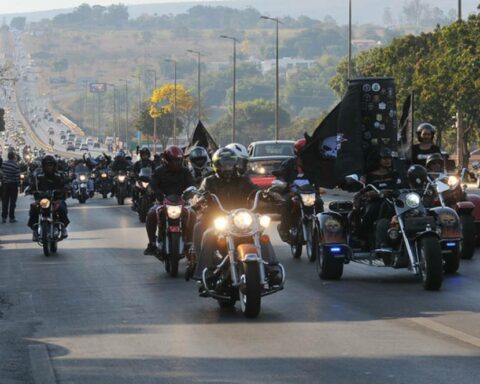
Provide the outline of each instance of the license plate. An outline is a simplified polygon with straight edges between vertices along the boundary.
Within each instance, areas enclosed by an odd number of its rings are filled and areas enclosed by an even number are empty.
[[[168,227],[169,231],[169,232],[173,232],[176,233],[180,232],[180,226],[170,226]]]

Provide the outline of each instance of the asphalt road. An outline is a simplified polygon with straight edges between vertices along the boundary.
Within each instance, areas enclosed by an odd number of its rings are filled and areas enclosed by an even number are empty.
[[[314,266],[305,259],[293,260],[287,247],[281,244],[274,231],[270,231],[279,258],[287,270],[286,290],[263,299],[260,317],[254,320],[245,319],[239,309],[221,310],[213,300],[198,297],[195,283],[167,277],[159,260],[141,253],[147,241],[144,229],[128,206],[116,206],[113,199],[92,199],[82,206],[69,199],[71,223],[69,239],[59,244],[59,255],[45,259],[40,247],[31,242],[31,234],[26,226],[28,198],[22,197],[19,202],[18,223],[0,225],[0,380],[2,384],[33,383],[33,371],[38,377],[51,367],[57,383],[119,384],[124,383],[335,383],[477,383],[480,363],[480,254],[471,261],[462,262],[458,275],[446,278],[440,292],[425,292],[419,281],[407,271],[371,267],[355,264],[347,265],[342,281],[324,282],[317,277]]]

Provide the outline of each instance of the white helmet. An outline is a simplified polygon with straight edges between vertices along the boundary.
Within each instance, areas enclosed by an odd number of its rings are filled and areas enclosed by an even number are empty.
[[[246,172],[247,168],[248,158],[249,158],[247,150],[245,146],[241,144],[237,143],[230,143],[225,147],[234,151],[238,158],[238,170],[239,174],[243,175]]]

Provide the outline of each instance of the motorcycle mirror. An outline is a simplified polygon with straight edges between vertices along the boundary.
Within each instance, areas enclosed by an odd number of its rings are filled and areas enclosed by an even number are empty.
[[[192,197],[192,196],[198,192],[197,188],[194,186],[189,186],[183,193],[183,197],[184,199],[188,199]]]
[[[275,191],[279,191],[283,190],[287,187],[287,183],[285,181],[279,180],[277,179],[272,182],[272,187],[271,185],[270,190]]]
[[[351,184],[358,183],[360,182],[359,178],[357,174],[346,175],[345,179],[347,183],[347,184]]]

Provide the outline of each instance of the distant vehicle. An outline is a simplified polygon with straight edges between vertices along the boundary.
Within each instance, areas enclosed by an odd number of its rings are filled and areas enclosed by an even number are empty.
[[[295,142],[288,140],[279,140],[277,141],[271,140],[267,141],[262,141],[252,142],[248,147],[248,153],[250,157],[261,157],[284,156],[288,156],[286,157],[294,156],[294,151],[293,147]]]
[[[76,140],[75,139],[75,134],[71,133],[68,134],[68,139],[72,141]]]
[[[68,143],[66,150],[69,151],[75,151],[75,147],[71,142],[69,145]]]
[[[100,148],[100,143],[99,142],[95,142],[93,145],[93,148]]]
[[[66,140],[66,135],[65,134],[61,134],[60,137],[61,140]]]
[[[89,149],[87,144],[85,143],[84,143],[80,145],[80,151],[88,151]]]
[[[66,145],[67,144],[67,140],[65,139],[62,140],[62,145]]]
[[[53,128],[49,128],[48,132],[50,136],[51,135],[55,135],[53,134],[55,133]]]
[[[93,145],[93,143],[94,143],[92,138],[87,138],[86,140],[86,144],[89,145]]]
[[[81,143],[77,142],[74,144],[75,148],[76,149],[80,149]]]

